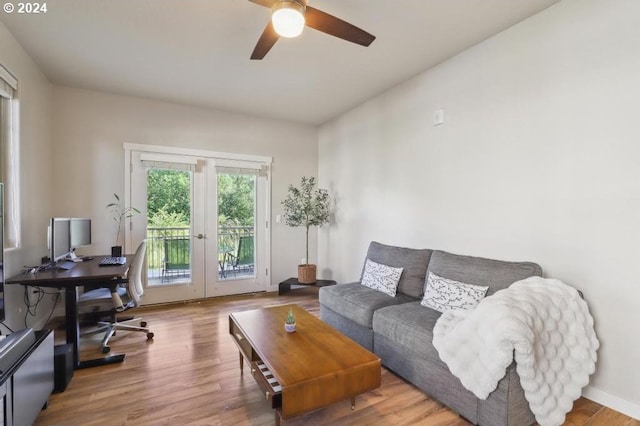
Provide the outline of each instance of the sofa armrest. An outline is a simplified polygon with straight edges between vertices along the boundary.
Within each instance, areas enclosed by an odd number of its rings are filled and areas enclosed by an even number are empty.
[[[478,424],[482,425],[503,426],[526,426],[535,423],[535,418],[524,395],[524,391],[521,386],[519,377],[516,370],[515,360],[507,367],[505,376],[499,382],[496,389],[490,394],[486,400],[482,400],[478,399]]]

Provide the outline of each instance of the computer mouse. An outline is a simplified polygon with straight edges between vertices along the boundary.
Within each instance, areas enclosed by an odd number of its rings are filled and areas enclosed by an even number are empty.
[[[82,260],[85,261],[89,261],[94,259],[93,257],[87,256],[85,257],[83,257]]]

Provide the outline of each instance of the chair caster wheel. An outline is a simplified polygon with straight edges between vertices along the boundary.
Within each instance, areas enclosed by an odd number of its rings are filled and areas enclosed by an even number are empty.
[[[154,336],[154,333],[153,332],[149,332],[148,334],[147,332],[147,338],[148,340],[152,340]]]
[[[109,346],[105,346],[101,348],[101,352],[104,354],[106,354],[110,352],[110,348]]]
[[[147,322],[145,321],[141,321],[140,324],[141,327],[147,327]]]

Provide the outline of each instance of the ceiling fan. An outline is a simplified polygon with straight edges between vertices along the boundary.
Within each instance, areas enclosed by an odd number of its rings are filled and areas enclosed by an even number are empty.
[[[272,17],[259,39],[251,55],[251,60],[259,60],[264,58],[280,36],[291,38],[300,35],[305,25],[330,35],[364,46],[368,46],[374,41],[375,36],[345,21],[307,5],[307,0],[248,0],[254,3],[272,9]]]

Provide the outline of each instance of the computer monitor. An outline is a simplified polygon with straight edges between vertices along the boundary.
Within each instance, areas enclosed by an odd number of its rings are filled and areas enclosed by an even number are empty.
[[[70,241],[71,251],[78,247],[91,245],[91,219],[85,218],[71,218],[70,227]]]
[[[65,258],[71,251],[71,219],[67,218],[51,218],[50,225],[50,257],[52,262],[56,262],[61,259]]]

